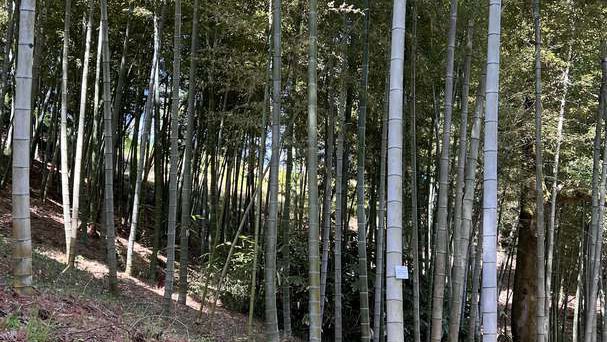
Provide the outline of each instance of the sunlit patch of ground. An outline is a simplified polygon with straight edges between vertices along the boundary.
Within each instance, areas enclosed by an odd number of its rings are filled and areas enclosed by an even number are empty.
[[[119,271],[119,296],[113,297],[107,291],[107,278],[108,269],[105,263],[105,241],[101,238],[90,238],[86,244],[79,243],[75,269],[71,269],[63,273],[66,258],[64,253],[65,243],[61,205],[49,197],[45,203],[40,200],[36,191],[32,191],[32,237],[34,249],[34,260],[35,294],[29,297],[18,296],[11,289],[10,267],[11,206],[10,191],[3,190],[0,195],[0,341],[24,341],[33,340],[32,333],[49,336],[39,341],[189,341],[199,342],[246,340],[246,315],[230,312],[219,305],[211,322],[208,304],[199,315],[200,303],[194,296],[188,296],[186,305],[176,304],[177,294],[173,296],[173,312],[168,316],[163,314],[162,307],[164,288],[146,281],[151,251],[139,243],[135,243],[134,278]],[[119,269],[123,269],[127,240],[121,236],[117,238]],[[261,324],[255,321],[256,341],[263,341]],[[190,279],[200,279],[199,273],[190,268]],[[160,263],[165,263],[165,256],[159,256]]]

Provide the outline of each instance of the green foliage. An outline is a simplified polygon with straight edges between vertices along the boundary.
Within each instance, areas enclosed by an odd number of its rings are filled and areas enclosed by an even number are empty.
[[[201,2],[198,67],[194,81],[184,78],[180,96],[184,97],[190,82],[197,82],[196,139],[200,155],[216,152],[220,161],[219,169],[239,151],[257,151],[262,129],[261,116],[270,109],[264,99],[268,81],[268,0],[213,0]],[[580,1],[559,0],[542,3],[543,50],[542,55],[544,152],[547,189],[552,185],[557,122],[563,90],[563,71],[571,63],[569,92],[565,100],[565,123],[558,185],[562,196],[589,194],[592,171],[592,141],[594,137],[600,78],[600,41],[606,38],[603,27],[607,9],[599,0]],[[532,163],[533,115],[533,27],[529,2],[506,2],[502,17],[502,31],[499,144],[500,224],[501,247],[512,247],[517,226],[521,185],[533,176],[527,172]],[[322,125],[336,110],[345,111],[348,122],[345,145],[347,149],[355,145],[354,124],[357,118],[361,58],[362,0],[321,2],[319,6],[318,65],[318,93],[320,174],[323,175],[326,131]],[[416,84],[418,163],[420,206],[420,227],[427,227],[433,212],[427,207],[429,183],[437,178],[436,157],[443,101],[445,52],[447,43],[448,1],[434,2],[423,0],[419,4],[418,31],[417,79],[412,80],[409,68],[411,36],[407,36],[405,75],[406,93],[412,83]],[[113,0],[109,6],[111,65],[114,78],[118,71],[129,4],[133,4],[129,45],[127,57],[128,74],[120,123],[125,132],[122,143],[125,153],[132,147],[133,120],[140,117],[151,59],[151,28],[153,14],[161,15],[160,1]],[[294,128],[291,144],[295,147],[295,160],[303,159],[306,153],[307,59],[307,1],[286,0],[282,2],[283,98],[282,124],[293,122]],[[381,122],[390,38],[391,0],[371,1],[370,20],[369,106],[367,125],[367,178],[377,177]],[[57,141],[50,131],[53,110],[59,102],[58,86],[63,25],[63,1],[41,0],[39,7],[36,37],[37,51],[43,51],[38,62],[39,79],[38,102],[49,96],[49,103],[38,107],[36,114],[46,113],[41,125],[41,151]],[[291,287],[294,332],[304,336],[307,329],[308,268],[305,206],[294,201],[292,226],[290,275],[285,275],[279,259],[278,283],[288,281]],[[486,6],[479,6],[477,1],[464,0],[460,2],[456,59],[456,93],[460,93],[463,38],[468,19],[475,21],[470,99],[456,97],[453,130],[459,130],[459,111],[462,101],[472,101],[485,59],[486,43]],[[243,312],[247,311],[253,252],[252,231],[246,229],[235,247],[221,298],[226,307]],[[560,209],[559,269],[572,269],[576,263],[582,228],[589,218],[587,197],[577,196]],[[73,20],[69,59],[68,134],[73,137],[82,62],[84,29],[81,23],[88,1],[75,1],[72,7]],[[347,229],[344,237],[343,260],[344,267],[343,284],[344,326],[358,327],[358,296],[356,236]],[[172,63],[173,1],[166,2],[160,66],[161,86],[161,107],[168,107]],[[62,269],[36,254],[34,262],[48,268],[37,278],[42,286],[57,286],[67,292],[78,292],[89,279],[79,271],[69,271],[65,277],[51,277]],[[184,1],[182,74],[187,76],[189,67],[192,1]],[[324,329],[331,332],[333,313],[333,276],[328,276]],[[217,247],[217,255],[208,274],[219,275],[231,245],[225,243]],[[263,253],[260,249],[258,275],[256,313],[263,313]],[[428,279],[422,278],[422,332],[430,320],[423,308],[430,297]],[[3,1],[0,10],[0,46],[4,49],[8,17]],[[168,144],[163,144],[170,123],[162,119],[157,148],[166,154]],[[207,207],[193,209],[194,226],[209,220]],[[345,159],[348,164],[344,174],[351,179],[357,161],[350,155]],[[101,285],[93,282],[84,288],[87,295],[102,293]],[[411,285],[405,281],[405,308],[412,307]],[[294,170],[294,191],[298,192],[303,171]],[[405,154],[409,153],[409,122],[405,120]],[[410,198],[410,180],[405,176],[404,198]],[[354,339],[358,333],[355,328],[346,330],[347,338]],[[346,184],[349,201],[353,196],[353,181]],[[98,17],[95,11],[93,41],[95,47]],[[2,117],[0,133],[8,126],[9,117]],[[374,242],[369,242],[369,257],[374,257]],[[375,274],[375,267],[370,267],[369,280],[371,285]],[[282,190],[285,182],[282,169],[279,175]],[[409,217],[405,211],[405,227],[410,227]],[[177,123],[184,132],[184,119]],[[87,103],[92,106],[92,90]],[[243,178],[249,165],[243,165]],[[207,261],[207,254],[196,260]],[[194,280],[193,290],[201,285]],[[211,287],[219,280],[212,277]],[[569,48],[574,52],[568,61]]]
[[[220,297],[225,306],[236,311],[245,313],[248,309],[248,299],[250,287],[251,269],[253,264],[254,252],[254,239],[245,235],[241,235],[232,255],[229,271],[225,280],[224,291]],[[222,263],[226,260],[228,251],[231,244],[230,242],[218,246],[218,252],[225,256],[217,259],[222,264],[217,266],[218,271],[223,267]]]

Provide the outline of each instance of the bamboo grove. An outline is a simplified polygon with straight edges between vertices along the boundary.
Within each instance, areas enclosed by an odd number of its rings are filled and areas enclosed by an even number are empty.
[[[96,238],[104,240],[107,291],[120,297],[120,273],[164,286],[163,306],[166,316],[192,296],[201,301],[199,320],[213,320],[218,304],[248,314],[250,336],[255,318],[264,321],[264,342],[292,337],[314,341],[522,341],[607,341],[607,299],[603,249],[607,177],[607,38],[603,29],[607,8],[603,1],[399,0],[306,1],[302,0],[2,0],[0,14],[0,188],[12,196],[12,288],[24,296],[34,290],[30,197],[61,204],[65,238],[65,269],[78,268],[78,253]],[[137,246],[149,247],[152,253],[142,261]]]

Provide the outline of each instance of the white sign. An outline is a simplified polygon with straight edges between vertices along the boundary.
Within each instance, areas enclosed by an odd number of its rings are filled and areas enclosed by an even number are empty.
[[[395,275],[396,279],[408,279],[409,277],[408,267],[406,266],[395,266]]]

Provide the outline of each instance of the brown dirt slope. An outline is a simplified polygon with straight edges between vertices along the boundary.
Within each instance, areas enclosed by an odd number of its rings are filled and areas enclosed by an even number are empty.
[[[146,247],[138,244],[135,249],[137,256],[135,267],[140,278],[129,277],[119,272],[120,295],[114,298],[107,293],[105,283],[107,268],[104,263],[105,252],[103,239],[90,239],[86,245],[78,244],[77,268],[63,273],[65,259],[64,248],[64,237],[60,204],[54,201],[52,195],[44,204],[40,199],[36,174],[40,164],[34,165],[32,199],[32,235],[34,247],[34,273],[36,290],[34,295],[27,297],[18,296],[10,289],[10,254],[11,218],[10,187],[0,191],[0,341],[181,341],[245,341],[246,317],[239,313],[234,313],[219,307],[212,322],[206,310],[197,324],[197,319],[200,303],[194,298],[189,297],[186,305],[174,304],[174,312],[170,317],[162,316],[161,306],[164,289],[143,280],[150,252]],[[119,237],[117,243],[119,257],[125,254],[126,242],[125,237]],[[260,324],[256,323],[256,330],[261,331]],[[263,341],[258,335],[257,340]]]

